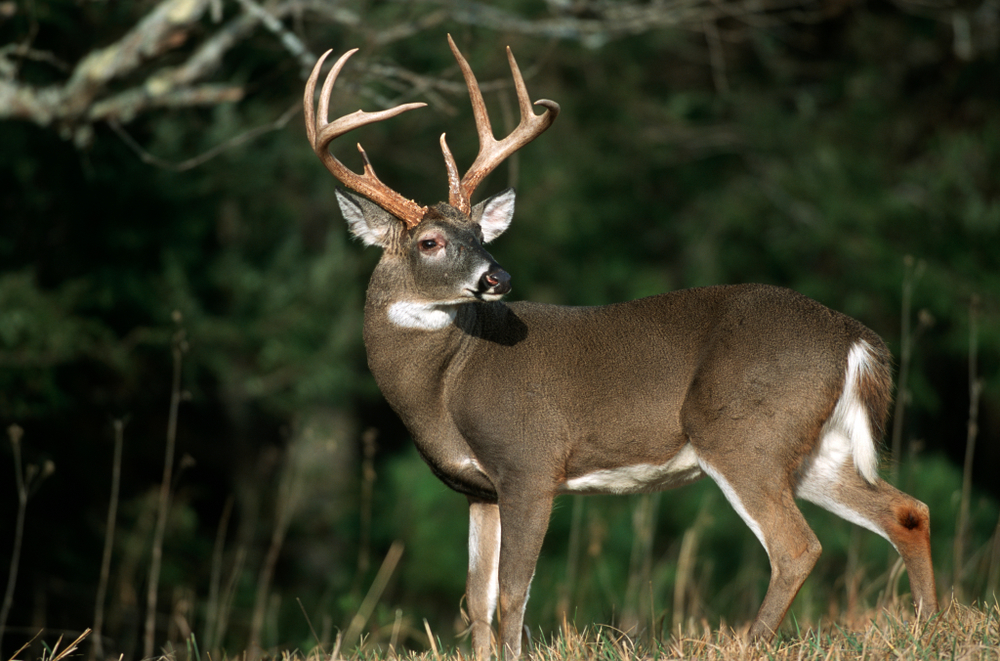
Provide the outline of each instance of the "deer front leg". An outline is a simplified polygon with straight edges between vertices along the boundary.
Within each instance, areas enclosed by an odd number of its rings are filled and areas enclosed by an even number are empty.
[[[500,495],[499,508],[501,527],[501,542],[499,560],[499,600],[500,656],[508,661],[516,659],[520,656],[523,621],[529,590],[550,517],[553,496],[549,494],[541,495],[528,484],[509,485]]]
[[[500,514],[498,504],[470,499],[469,556],[469,565],[467,579],[466,600],[471,626],[472,645],[474,656],[482,661],[490,659],[492,634],[491,625],[499,590],[498,577],[501,537]]]

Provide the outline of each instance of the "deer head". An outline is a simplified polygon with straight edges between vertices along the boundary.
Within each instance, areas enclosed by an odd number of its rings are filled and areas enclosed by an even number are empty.
[[[461,176],[443,133],[440,140],[449,182],[449,201],[432,207],[422,206],[386,186],[377,176],[364,150],[358,145],[364,164],[363,174],[354,173],[328,151],[333,139],[355,129],[426,105],[414,102],[378,112],[357,111],[330,122],[328,117],[330,98],[337,76],[357,48],[342,55],[326,76],[318,102],[318,116],[313,104],[314,90],[328,51],[317,61],[306,85],[304,103],[307,134],[313,149],[337,180],[363,197],[338,191],[338,201],[352,233],[366,244],[382,247],[388,257],[405,261],[426,303],[443,304],[499,298],[510,290],[510,278],[481,246],[501,234],[509,224],[514,210],[514,192],[510,188],[473,207],[470,199],[481,181],[510,155],[549,128],[560,110],[555,102],[542,99],[534,103],[546,109],[540,116],[533,113],[522,75],[511,52],[507,50],[521,114],[520,124],[504,139],[496,140],[476,77],[449,34],[448,42],[466,81],[472,103],[480,144],[479,154],[465,175]],[[442,278],[443,273],[468,273],[464,279]]]

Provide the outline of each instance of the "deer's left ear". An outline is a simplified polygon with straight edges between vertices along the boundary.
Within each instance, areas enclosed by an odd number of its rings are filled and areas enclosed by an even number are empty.
[[[488,243],[505,231],[511,222],[514,211],[515,201],[515,192],[513,188],[509,188],[473,206],[471,217],[472,221],[480,225],[483,233],[483,243]]]

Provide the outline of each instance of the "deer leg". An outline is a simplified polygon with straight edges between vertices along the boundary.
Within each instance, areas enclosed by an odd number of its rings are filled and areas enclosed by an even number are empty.
[[[810,573],[822,550],[818,540],[794,502],[794,497],[790,487],[784,484],[783,473],[779,470],[770,471],[765,467],[757,467],[748,473],[746,466],[721,466],[710,463],[699,457],[701,467],[720,487],[729,502],[762,543],[769,558],[771,569],[770,581],[763,603],[749,631],[750,639],[771,640],[800,588]]]
[[[931,558],[929,510],[925,504],[898,490],[881,479],[872,484],[867,483],[856,471],[852,464],[848,462],[839,469],[835,479],[823,479],[816,470],[808,473],[799,488],[798,496],[817,504],[845,519],[869,529],[887,539],[901,555],[906,566],[915,608],[924,617],[929,617],[939,610]]]
[[[500,496],[499,505],[501,540],[499,559],[499,606],[500,656],[510,661],[520,656],[523,621],[530,585],[547,528],[552,507],[552,494],[541,496],[525,485],[506,485]]]
[[[492,634],[491,625],[497,601],[498,591],[498,573],[501,531],[499,508],[497,504],[470,499],[469,556],[469,565],[467,579],[466,600],[471,626],[472,645],[474,656],[481,660],[489,660],[491,653],[491,644]]]
[[[926,618],[938,612],[938,604],[931,557],[929,509],[925,504],[896,489],[881,480],[878,486],[885,504],[877,519],[891,542],[903,559],[909,576],[912,595],[917,612]]]

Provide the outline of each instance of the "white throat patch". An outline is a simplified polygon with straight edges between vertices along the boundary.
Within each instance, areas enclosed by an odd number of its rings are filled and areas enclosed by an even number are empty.
[[[390,306],[388,312],[388,318],[394,325],[405,328],[424,330],[441,330],[454,322],[457,312],[457,305],[453,304],[428,303],[409,301],[399,301]]]

